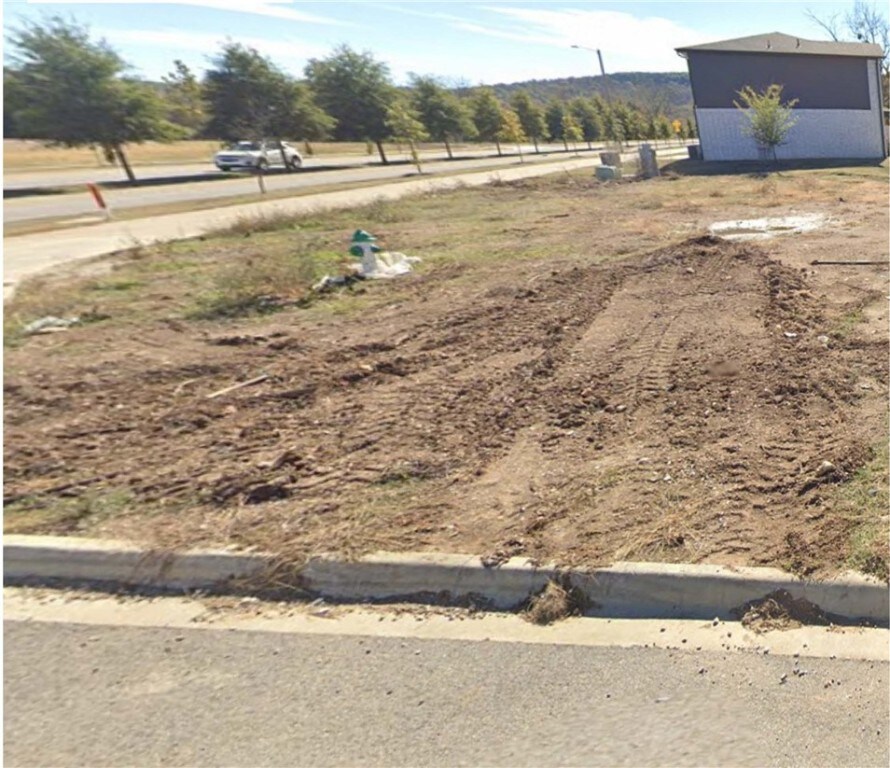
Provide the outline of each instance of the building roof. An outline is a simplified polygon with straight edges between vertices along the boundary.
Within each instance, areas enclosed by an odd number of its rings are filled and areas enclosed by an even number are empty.
[[[688,51],[707,51],[753,53],[795,54],[837,56],[871,58],[883,59],[883,51],[880,45],[867,43],[853,42],[812,41],[777,32],[685,47],[676,49],[677,53],[682,54]]]

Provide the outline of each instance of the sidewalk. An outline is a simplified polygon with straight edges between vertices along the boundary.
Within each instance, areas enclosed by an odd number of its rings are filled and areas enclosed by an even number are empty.
[[[24,279],[62,264],[88,259],[141,245],[195,237],[243,219],[281,212],[297,215],[367,204],[378,199],[392,200],[407,196],[468,186],[482,186],[495,180],[510,181],[565,171],[591,169],[600,163],[597,155],[587,157],[489,170],[452,177],[415,180],[273,201],[247,204],[120,222],[111,222],[65,230],[4,238],[4,300],[10,297],[18,283]],[[676,157],[687,155],[684,147],[677,149]],[[662,158],[675,156],[664,151]]]

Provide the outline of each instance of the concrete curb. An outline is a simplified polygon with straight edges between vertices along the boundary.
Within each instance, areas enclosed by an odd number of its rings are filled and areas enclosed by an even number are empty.
[[[619,563],[592,571],[563,570],[552,566],[540,567],[523,558],[514,558],[495,568],[484,568],[477,556],[431,553],[379,553],[351,562],[329,557],[315,558],[298,572],[298,585],[312,594],[336,600],[391,601],[401,598],[454,601],[474,599],[498,609],[515,609],[555,578],[565,578],[586,594],[592,605],[588,615],[621,618],[647,618],[730,619],[734,609],[778,589],[785,589],[796,598],[806,598],[834,617],[866,620],[885,627],[890,623],[890,594],[887,584],[854,573],[823,582],[805,581],[777,569],[653,563]],[[259,578],[275,563],[270,555],[219,551],[157,552],[124,542],[55,537],[10,535],[4,539],[4,577],[6,583],[107,583],[163,589],[233,589],[238,582]]]

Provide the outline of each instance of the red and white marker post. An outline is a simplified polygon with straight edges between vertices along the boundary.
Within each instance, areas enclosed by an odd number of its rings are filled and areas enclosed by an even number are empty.
[[[98,186],[94,183],[87,183],[88,188],[92,195],[96,204],[104,214],[106,220],[111,218],[111,211],[104,199],[104,198]]]

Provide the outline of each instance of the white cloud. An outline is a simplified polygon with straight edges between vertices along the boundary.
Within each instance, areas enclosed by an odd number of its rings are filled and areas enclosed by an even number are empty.
[[[208,64],[206,57],[215,54],[228,37],[225,33],[193,32],[170,29],[157,30],[119,29],[102,28],[95,31],[113,46],[126,45],[128,49],[147,48],[154,50],[168,48],[176,52],[176,58],[195,60],[197,68],[205,68]],[[324,57],[329,53],[329,47],[297,40],[279,41],[239,35],[230,35],[234,41],[253,48],[293,75],[300,77],[304,66],[309,58]],[[156,77],[163,73],[151,71],[146,75]],[[194,55],[189,58],[186,53]]]
[[[251,1],[239,0],[162,0],[151,5],[181,5],[272,17],[306,23],[343,26],[345,23],[332,18],[306,13],[293,8],[291,0],[255,0]],[[146,5],[145,0],[28,0],[29,4],[40,5],[90,4],[96,5],[109,4],[133,4]]]
[[[607,71],[652,71],[685,69],[685,64],[675,55],[674,48],[706,41],[701,33],[662,17],[639,17],[620,11],[566,9],[557,10],[491,6],[483,9],[504,16],[514,22],[510,29],[502,30],[488,26],[462,24],[461,29],[497,37],[549,44],[560,47],[575,45],[601,49],[606,63]]]

